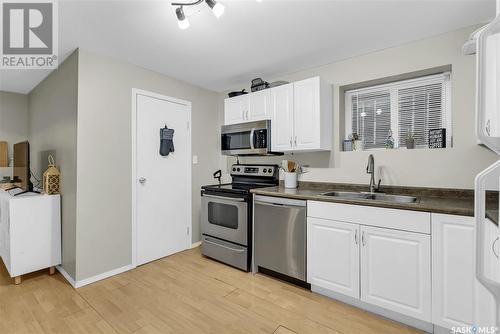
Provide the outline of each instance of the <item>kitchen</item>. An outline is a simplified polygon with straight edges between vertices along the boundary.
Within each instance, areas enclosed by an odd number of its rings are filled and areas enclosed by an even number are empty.
[[[428,332],[446,333],[454,328],[472,326],[494,328],[496,301],[474,275],[477,252],[488,280],[499,279],[497,209],[499,192],[483,195],[486,213],[480,249],[475,248],[474,191],[470,190],[476,175],[469,175],[471,164],[487,155],[492,163],[496,160],[486,151],[464,149],[464,145],[478,145],[473,132],[463,131],[476,121],[473,113],[465,114],[456,110],[463,108],[475,109],[474,100],[458,102],[464,92],[475,88],[474,75],[466,63],[471,60],[455,53],[463,45],[447,46],[444,37],[361,57],[279,78],[269,84],[258,78],[248,93],[236,91],[223,98],[221,149],[226,161],[226,181],[233,177],[232,188],[244,183],[253,197],[248,199],[248,217],[253,216],[253,228],[248,226],[248,271],[259,272],[308,288],[315,292]],[[385,125],[379,108],[399,109],[399,114],[390,119],[398,124],[390,126],[395,138],[388,143],[388,128],[372,137],[362,132],[360,143],[370,149],[356,148],[350,130],[365,131],[352,120],[352,110],[375,114],[372,129]],[[419,104],[410,106],[412,114],[434,102],[433,108],[441,113],[438,120],[427,119],[423,129],[418,130],[419,122],[403,120],[404,93],[412,89],[412,100],[421,98]],[[215,251],[202,242],[202,254],[234,266],[230,250]],[[218,218],[203,211],[202,235],[232,241],[204,228],[217,223]],[[433,147],[425,133],[434,128],[445,128]],[[418,48],[435,50],[433,57],[410,58]],[[303,165],[301,173],[287,173],[287,165],[291,160]],[[388,99],[368,97],[377,91],[390,91]],[[286,184],[288,174],[299,179],[299,184]],[[404,59],[382,66],[380,59]],[[267,176],[267,169],[274,175],[278,169],[282,177]],[[428,85],[419,97],[416,88]],[[247,170],[249,179],[237,178]],[[355,97],[357,106],[345,102]],[[412,139],[412,148],[404,142]],[[361,103],[361,93],[368,95]]]
[[[497,333],[500,319],[499,142],[499,5],[496,0],[438,1],[288,1],[284,0],[163,2],[155,1],[100,2],[39,0],[53,6],[53,36],[57,67],[24,70],[0,68],[0,176],[0,294],[0,332],[5,333],[324,333]],[[36,223],[41,216],[20,216],[34,211],[21,209],[42,198],[55,205],[40,204],[40,211],[51,214],[50,224],[39,224],[35,235],[21,223]],[[0,5],[12,23],[30,5],[4,0]],[[47,193],[48,167],[60,170],[58,193]],[[33,27],[33,34],[44,42],[46,37]],[[38,6],[25,15],[37,15]],[[27,185],[15,185],[20,178]]]

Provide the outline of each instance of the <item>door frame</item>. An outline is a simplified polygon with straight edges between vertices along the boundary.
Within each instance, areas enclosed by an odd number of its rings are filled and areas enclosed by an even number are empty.
[[[186,199],[188,203],[187,210],[187,216],[186,227],[188,230],[186,236],[186,249],[191,248],[192,242],[192,168],[191,164],[192,150],[192,134],[191,130],[192,112],[192,102],[183,100],[160,94],[136,88],[132,88],[131,136],[132,152],[131,151],[132,163],[132,171],[131,175],[132,185],[132,266],[137,267],[137,230],[138,226],[137,207],[137,120],[137,97],[141,95],[166,101],[182,105],[187,107],[187,117],[188,121],[187,128],[188,137],[187,142],[187,148],[188,148],[186,165],[188,173],[187,181],[188,190]]]

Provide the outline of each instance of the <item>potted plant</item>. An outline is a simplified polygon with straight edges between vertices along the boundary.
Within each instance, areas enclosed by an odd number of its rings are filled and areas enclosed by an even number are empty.
[[[405,143],[406,141],[406,148],[409,149],[414,149],[415,147],[415,140],[414,133],[410,131],[407,132]]]

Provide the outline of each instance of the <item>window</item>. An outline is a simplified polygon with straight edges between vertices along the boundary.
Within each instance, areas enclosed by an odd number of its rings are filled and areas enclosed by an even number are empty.
[[[428,148],[428,134],[430,129],[446,128],[447,147],[451,147],[452,138],[451,115],[451,90],[450,71],[439,74],[358,89],[345,91],[346,134],[357,134],[364,144],[364,149],[384,148],[388,137],[392,131],[395,147],[405,147],[408,134],[413,134],[416,148]]]

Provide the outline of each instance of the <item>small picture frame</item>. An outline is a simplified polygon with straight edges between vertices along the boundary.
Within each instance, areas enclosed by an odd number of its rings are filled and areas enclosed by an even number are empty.
[[[444,128],[441,128],[437,129],[433,129],[429,130],[429,139],[428,146],[430,149],[445,148],[446,148],[446,129]]]

